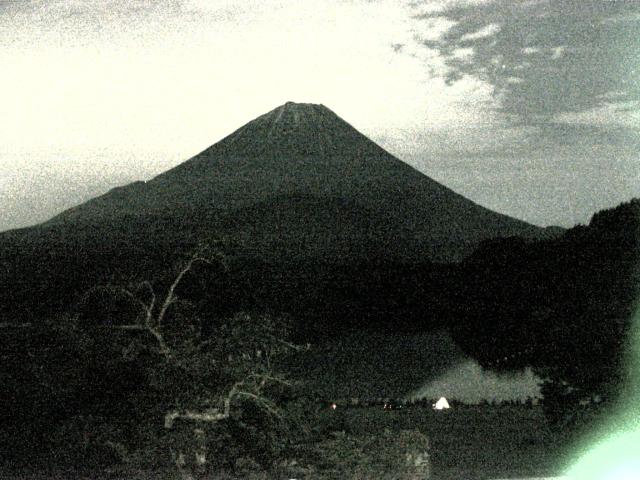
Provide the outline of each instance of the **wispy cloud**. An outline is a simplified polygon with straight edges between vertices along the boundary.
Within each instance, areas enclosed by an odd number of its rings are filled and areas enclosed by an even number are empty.
[[[497,24],[489,24],[476,31],[476,32],[464,34],[460,39],[461,42],[474,41],[484,39],[489,37],[495,34],[500,30],[500,26]]]
[[[436,50],[445,57],[448,69],[444,77],[450,85],[470,75],[493,85],[497,109],[524,123],[545,121],[565,112],[585,112],[610,103],[640,100],[640,2],[615,2],[595,0],[538,1],[521,2],[504,1],[482,2],[442,2],[438,5],[425,1],[426,12],[421,13],[426,22],[447,22],[449,28],[436,39],[426,39],[422,42],[425,47]],[[461,55],[461,51],[474,53]]]

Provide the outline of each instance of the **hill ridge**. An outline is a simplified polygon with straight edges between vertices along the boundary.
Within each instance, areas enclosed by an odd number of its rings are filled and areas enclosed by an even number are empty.
[[[0,295],[0,314],[28,317],[63,310],[75,296],[100,283],[140,277],[153,278],[171,266],[198,243],[214,238],[226,240],[236,257],[246,259],[247,276],[256,275],[260,284],[277,282],[296,272],[310,273],[339,267],[350,273],[360,264],[382,264],[403,266],[462,261],[484,240],[517,235],[531,239],[549,235],[546,230],[489,210],[469,200],[388,153],[322,104],[284,104],[245,124],[220,141],[186,161],[148,181],[131,183],[70,209],[35,227],[0,234],[0,265],[5,265],[5,284],[18,286]],[[261,265],[272,265],[273,274],[263,273]]]
[[[314,244],[325,246],[337,237],[330,224],[341,232],[340,242],[347,245],[350,239],[367,238],[371,245],[363,245],[361,255],[381,251],[381,245],[393,256],[389,246],[396,243],[399,251],[409,252],[410,256],[448,261],[459,259],[470,252],[480,241],[491,238],[518,235],[526,237],[544,236],[544,229],[489,210],[462,196],[392,155],[322,104],[287,102],[255,118],[193,157],[146,182],[134,182],[68,210],[46,222],[46,226],[84,224],[117,226],[122,219],[130,217],[155,223],[159,217],[176,226],[174,236],[195,229],[202,233],[207,230],[223,229],[220,234],[243,234],[244,225],[255,234],[247,241],[259,243],[265,249],[287,251],[293,238],[287,232],[298,232],[307,243],[302,254],[313,256]],[[436,253],[435,245],[454,246],[453,250]],[[258,219],[265,216],[271,218],[274,224],[268,225]],[[235,216],[246,223],[233,221]],[[273,209],[281,213],[272,216]]]

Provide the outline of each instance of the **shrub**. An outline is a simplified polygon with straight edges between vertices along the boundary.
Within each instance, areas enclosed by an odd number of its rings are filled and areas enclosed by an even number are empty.
[[[318,444],[314,453],[315,458],[310,458],[311,468],[315,471],[314,478],[323,479],[329,479],[338,478],[350,480],[380,479],[415,480],[430,479],[429,442],[425,435],[417,431],[404,430],[399,432],[385,431],[378,435],[364,435],[356,436],[341,432],[334,432],[330,438]]]

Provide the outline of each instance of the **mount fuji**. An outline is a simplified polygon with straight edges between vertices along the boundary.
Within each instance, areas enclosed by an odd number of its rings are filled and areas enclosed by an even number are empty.
[[[19,304],[46,311],[64,306],[49,304],[62,302],[65,295],[51,297],[56,285],[64,285],[73,293],[114,275],[138,270],[146,262],[169,262],[176,251],[212,237],[226,239],[239,246],[245,254],[271,264],[332,262],[338,265],[366,261],[383,261],[409,263],[458,261],[484,240],[512,236],[536,238],[548,236],[550,231],[492,211],[470,201],[391,155],[323,105],[288,102],[257,118],[190,159],[148,181],[128,184],[63,212],[48,221],[33,227],[0,233],[0,264],[5,265],[4,274],[7,287],[0,295],[0,316],[12,314]],[[40,303],[29,300],[36,294],[49,300]]]

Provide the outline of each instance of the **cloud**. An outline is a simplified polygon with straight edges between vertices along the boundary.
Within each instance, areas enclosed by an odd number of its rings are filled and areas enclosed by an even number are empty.
[[[425,43],[439,41],[445,33],[451,29],[456,23],[456,22],[443,17],[424,17],[416,16],[423,22],[423,27],[417,35],[419,39]]]
[[[500,26],[497,24],[489,24],[477,31],[476,32],[464,34],[460,39],[461,42],[472,41],[484,39],[493,35],[500,30]]]
[[[552,2],[538,0],[525,2],[496,1],[472,4],[457,2],[440,2],[440,8],[433,8],[433,2],[425,2],[427,13],[422,13],[425,22],[448,22],[449,28],[436,39],[427,39],[422,42],[425,47],[437,50],[445,59],[448,68],[445,74],[446,81],[452,85],[468,75],[490,83],[494,88],[494,96],[497,110],[523,123],[545,121],[563,113],[589,111],[607,104],[640,100],[640,2],[612,2],[596,0],[572,0]],[[472,51],[472,55],[459,53]]]
[[[455,8],[476,6],[490,3],[495,0],[420,0],[410,2],[411,6],[418,10],[419,14],[420,15],[425,17]]]

